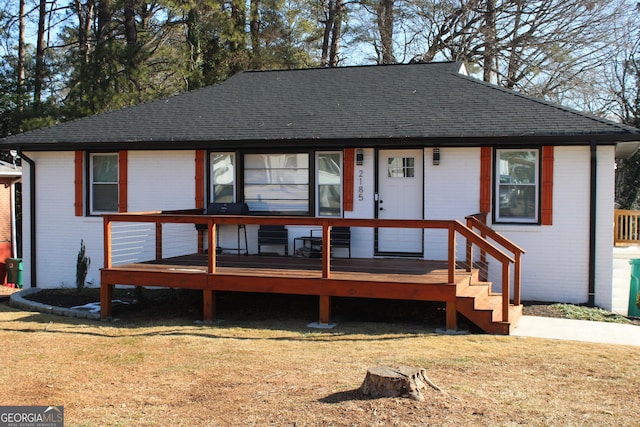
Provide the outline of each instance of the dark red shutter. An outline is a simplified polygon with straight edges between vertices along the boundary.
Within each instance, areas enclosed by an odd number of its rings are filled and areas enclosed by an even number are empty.
[[[120,150],[118,154],[118,170],[119,176],[118,178],[119,190],[118,211],[121,213],[127,212],[128,206],[128,151],[124,150]]]
[[[541,181],[542,185],[541,192],[541,225],[552,225],[553,219],[553,185],[554,163],[554,146],[544,146],[542,150],[542,176]]]
[[[353,148],[348,148],[344,150],[343,185],[343,211],[353,211],[354,201],[354,165],[355,157]]]
[[[480,204],[479,208],[481,213],[487,213],[491,212],[492,174],[492,147],[481,147],[480,182]]]
[[[196,150],[195,157],[195,209],[205,209],[205,172],[204,168],[205,162],[205,150]]]
[[[80,151],[76,151],[75,154],[74,169],[75,167],[74,180],[74,200],[75,216],[83,216],[84,209],[83,184],[84,170],[83,166],[84,152]]]

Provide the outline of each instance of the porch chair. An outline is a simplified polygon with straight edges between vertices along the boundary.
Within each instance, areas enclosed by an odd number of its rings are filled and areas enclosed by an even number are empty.
[[[288,256],[288,231],[284,225],[260,225],[258,231],[258,255],[261,255],[261,246],[284,245],[284,255]]]
[[[350,227],[344,226],[335,226],[331,228],[330,237],[330,246],[332,250],[333,255],[333,248],[344,248],[348,249],[348,258],[351,258],[351,251],[350,242],[351,238]],[[319,230],[311,230],[311,236],[313,237],[314,232]]]
[[[350,242],[351,238],[350,227],[342,226],[336,226],[331,229],[330,235],[332,254],[333,252],[333,248],[344,248],[348,249],[348,258],[351,258],[351,247]]]

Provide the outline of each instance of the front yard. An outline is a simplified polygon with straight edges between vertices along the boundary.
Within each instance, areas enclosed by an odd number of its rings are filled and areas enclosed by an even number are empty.
[[[440,336],[423,323],[389,320],[382,322],[342,321],[334,331],[310,331],[296,310],[273,317],[268,308],[248,307],[245,315],[229,316],[226,321],[215,324],[193,323],[191,315],[169,317],[124,315],[116,322],[92,322],[20,311],[0,303],[0,339],[3,344],[3,359],[0,371],[0,405],[65,405],[66,426],[120,426],[333,425],[339,426],[372,425],[492,425],[636,425],[640,416],[640,360],[635,347],[630,347],[482,335]],[[425,368],[431,380],[446,392],[427,391],[425,403],[399,398],[365,399],[356,392],[368,368],[383,364],[403,364]]]

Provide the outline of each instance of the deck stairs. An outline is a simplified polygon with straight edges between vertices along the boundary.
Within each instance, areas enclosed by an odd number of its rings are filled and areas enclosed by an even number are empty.
[[[470,321],[487,333],[497,335],[509,335],[522,316],[522,305],[516,305],[510,304],[509,309],[509,318],[506,322],[502,320],[502,294],[492,292],[491,288],[492,282],[486,282],[478,280],[478,273],[474,272],[467,280],[462,281],[457,284],[456,293],[456,308],[458,312],[463,315]]]

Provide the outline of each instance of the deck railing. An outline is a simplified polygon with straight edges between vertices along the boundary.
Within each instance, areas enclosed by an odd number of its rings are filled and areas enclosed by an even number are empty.
[[[634,210],[614,210],[614,245],[616,246],[635,245],[640,244],[640,211]]]
[[[206,226],[208,248],[215,248],[218,225],[265,225],[310,226],[322,228],[322,278],[331,278],[331,257],[329,241],[332,227],[337,226],[372,228],[406,228],[439,229],[447,231],[447,281],[452,284],[456,282],[456,244],[458,236],[464,238],[468,245],[475,245],[484,254],[492,256],[501,266],[501,289],[503,301],[503,321],[508,321],[509,315],[511,273],[511,265],[516,263],[516,258],[509,255],[480,234],[476,233],[472,228],[456,220],[395,220],[297,217],[210,215],[194,214],[193,210],[184,211],[108,214],[103,216],[104,226],[104,268],[112,268],[114,247],[113,223],[146,223],[155,224],[155,260],[163,260],[163,224],[198,224]],[[208,273],[216,275],[216,250],[208,250]],[[519,262],[515,275],[518,279],[518,285],[514,287],[513,299],[519,304],[520,297],[519,280]],[[473,265],[473,251],[467,250],[465,264],[469,272]]]

